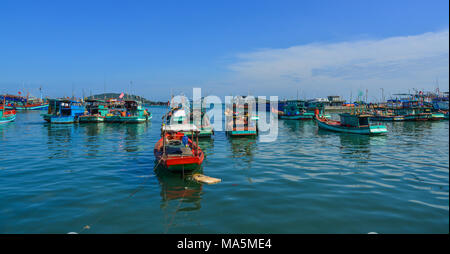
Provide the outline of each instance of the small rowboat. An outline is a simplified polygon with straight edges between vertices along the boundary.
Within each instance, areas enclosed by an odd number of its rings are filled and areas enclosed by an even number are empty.
[[[337,121],[326,118],[318,115],[316,115],[315,119],[318,124],[319,128],[332,131],[348,133],[359,134],[364,134],[368,135],[373,134],[382,134],[387,132],[386,126],[382,125],[374,125],[370,124],[368,120],[371,115],[367,115],[351,114],[346,113],[344,114],[340,114],[341,121]]]
[[[198,131],[195,133],[196,140],[191,139],[185,134],[181,132],[173,131],[163,128],[162,138],[155,144],[154,151],[154,155],[157,161],[164,167],[173,172],[179,172],[192,171],[199,168],[202,163],[205,155],[198,145]],[[192,137],[194,134],[192,131]]]

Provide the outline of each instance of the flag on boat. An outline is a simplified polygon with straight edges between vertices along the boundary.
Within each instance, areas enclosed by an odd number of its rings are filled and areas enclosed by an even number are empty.
[[[124,93],[122,92],[119,97],[119,99],[122,99],[124,97]]]

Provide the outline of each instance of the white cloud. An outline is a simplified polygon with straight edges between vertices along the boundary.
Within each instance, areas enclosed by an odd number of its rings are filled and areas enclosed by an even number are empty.
[[[380,87],[392,92],[404,91],[409,88],[415,88],[432,90],[436,87],[435,81],[438,77],[441,88],[448,89],[449,63],[449,29],[438,32],[431,32],[413,36],[393,37],[384,39],[334,43],[317,43],[297,46],[281,49],[264,49],[253,52],[238,55],[235,63],[228,66],[234,73],[234,80],[238,83],[252,84],[252,88],[273,92],[289,89],[285,94],[291,94],[297,88],[313,91],[312,95],[322,92],[321,96],[332,93],[349,93],[351,89],[367,89],[378,92]]]

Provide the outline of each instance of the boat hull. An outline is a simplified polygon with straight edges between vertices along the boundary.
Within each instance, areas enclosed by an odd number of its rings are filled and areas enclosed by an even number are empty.
[[[0,124],[5,123],[6,123],[10,122],[15,121],[16,115],[14,114],[15,115],[10,115],[0,116]]]
[[[402,116],[374,116],[369,118],[371,119],[369,120],[374,121],[392,121],[390,122],[397,121],[405,121],[405,118]]]
[[[280,119],[291,120],[313,120],[314,118],[314,114],[308,115],[310,114],[305,114],[301,115],[280,115],[279,117]]]
[[[255,136],[257,135],[257,131],[255,130],[236,130],[232,131],[227,131],[227,134],[231,136]]]
[[[48,122],[54,124],[68,124],[75,123],[77,122],[77,118],[74,116],[59,116],[61,117],[51,116],[53,117],[45,118],[43,119],[47,121]]]
[[[326,122],[316,119],[318,124],[319,128],[331,131],[338,132],[367,135],[372,135],[383,134],[387,132],[387,128],[383,125],[379,125],[363,127],[350,127],[338,125],[334,125],[328,124]]]
[[[147,117],[135,116],[124,117],[120,116],[106,116],[105,118],[105,122],[118,123],[143,123],[148,121],[153,117],[151,116]]]
[[[97,123],[106,121],[104,116],[97,116],[91,115],[93,116],[80,116],[79,118],[79,122],[82,123]]]
[[[436,121],[445,119],[445,115],[442,113],[432,113],[430,120]]]
[[[17,110],[21,110],[19,111],[28,110],[47,110],[49,106],[49,104],[45,104],[41,105],[37,105],[23,106],[18,106],[14,108]]]

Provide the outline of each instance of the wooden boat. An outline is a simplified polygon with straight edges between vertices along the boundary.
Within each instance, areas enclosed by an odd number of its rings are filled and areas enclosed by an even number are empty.
[[[388,109],[384,111],[376,110],[370,117],[370,121],[423,121],[436,120],[440,120],[444,119],[444,115],[439,112],[431,112],[431,109],[427,108],[397,108],[395,109]]]
[[[105,118],[109,111],[105,102],[101,100],[94,99],[90,99],[85,101],[86,105],[85,106],[86,110],[84,114],[79,117],[79,122],[82,123],[95,123],[104,122]]]
[[[371,115],[369,119],[372,121],[404,121],[405,119],[405,117],[400,115]]]
[[[15,120],[16,116],[16,112],[14,109],[10,110],[7,110],[5,106],[5,99],[2,105],[0,105],[0,124],[5,123],[11,122]]]
[[[332,131],[348,133],[360,134],[364,134],[368,135],[373,134],[382,134],[387,132],[386,126],[382,125],[373,125],[369,123],[369,119],[370,115],[354,114],[345,113],[340,115],[341,121],[337,121],[325,118],[317,114],[315,118],[318,124],[319,128]]]
[[[294,120],[310,120],[314,119],[314,113],[310,112],[307,112],[306,107],[303,101],[295,100],[290,100],[282,104],[282,110],[280,110],[278,115],[279,119]]]
[[[162,166],[171,171],[176,172],[180,172],[191,171],[199,168],[204,159],[204,154],[198,145],[198,130],[192,132],[190,139],[187,134],[181,132],[178,130],[196,129],[194,125],[188,126],[181,125],[177,127],[164,125],[163,124],[162,131],[163,131],[161,139],[155,144],[154,151],[154,155],[156,159]]]
[[[199,137],[211,137],[214,132],[208,116],[204,110],[205,109],[194,110],[188,106],[187,102],[183,100],[182,102],[175,106],[170,109],[168,113],[163,116],[163,118],[168,126],[174,125],[178,125],[182,124],[186,126],[190,124],[197,128]],[[181,130],[179,131],[189,135],[191,132],[191,130]],[[200,114],[195,116],[194,114]]]
[[[152,114],[142,107],[141,102],[134,100],[125,100],[122,108],[118,107],[110,110],[110,111],[105,118],[105,122],[128,123],[143,123],[148,121],[152,118]]]
[[[48,112],[45,114],[41,114],[44,120],[50,123],[60,124],[73,123],[78,122],[79,116],[83,115],[85,109],[81,102],[68,99],[50,99],[49,102]]]
[[[6,105],[6,109],[14,109],[18,111],[31,110],[44,110],[48,109],[49,103],[44,101],[44,100],[38,98],[27,96],[26,97],[13,95],[4,95],[0,97],[3,97],[8,102],[4,105]]]
[[[195,115],[197,111],[192,112],[190,115],[190,119],[191,119],[190,123],[197,127],[199,131],[199,134],[198,132],[199,137],[211,137],[214,133],[213,128],[210,122],[209,116],[203,110],[197,112],[201,114],[198,116],[193,116]]]
[[[226,134],[230,136],[254,136],[258,135],[257,124],[257,120],[254,120],[254,113],[251,106],[243,103],[242,98],[237,98],[232,105],[233,109],[231,110],[227,108],[225,112],[226,120]]]

